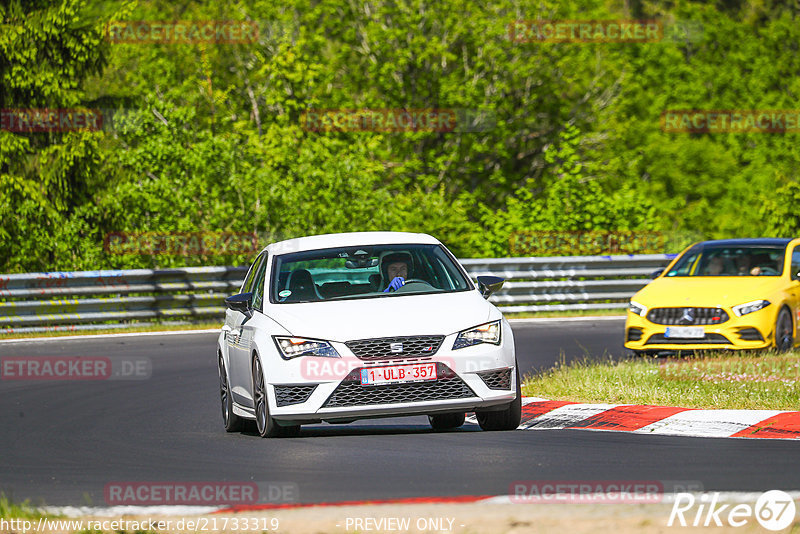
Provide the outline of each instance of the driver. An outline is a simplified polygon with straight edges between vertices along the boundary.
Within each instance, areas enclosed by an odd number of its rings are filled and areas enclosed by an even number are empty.
[[[389,284],[383,292],[395,291],[404,285],[412,270],[412,259],[409,253],[402,252],[388,254],[383,257],[381,269],[384,276],[384,280],[390,280]]]

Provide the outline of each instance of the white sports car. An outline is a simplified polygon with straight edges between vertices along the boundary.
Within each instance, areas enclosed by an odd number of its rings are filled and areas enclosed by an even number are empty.
[[[510,430],[518,427],[521,413],[520,381],[511,327],[497,308],[485,299],[503,284],[501,277],[479,276],[477,289],[455,257],[436,239],[428,235],[396,232],[368,232],[311,236],[270,244],[258,255],[247,274],[239,294],[227,298],[226,320],[218,340],[218,359],[222,412],[226,431],[241,431],[247,420],[255,420],[259,434],[264,437],[296,435],[303,423],[349,423],[356,419],[427,414],[433,429],[444,430],[462,426],[467,411],[474,411],[483,430]]]

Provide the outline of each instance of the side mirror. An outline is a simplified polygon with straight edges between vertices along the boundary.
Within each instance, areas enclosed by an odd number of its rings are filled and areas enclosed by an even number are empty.
[[[505,281],[503,278],[492,276],[478,276],[477,279],[479,289],[483,297],[487,299],[494,293],[501,289]]]
[[[238,311],[248,316],[251,314],[252,298],[252,292],[245,292],[225,298],[225,303],[228,308],[235,311]]]
[[[654,279],[658,277],[663,273],[665,269],[662,268],[654,271],[649,275],[650,279]]]

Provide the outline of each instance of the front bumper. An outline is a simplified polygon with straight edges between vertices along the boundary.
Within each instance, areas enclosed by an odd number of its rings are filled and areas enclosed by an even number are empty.
[[[429,357],[391,360],[369,361],[360,360],[342,343],[332,343],[342,358],[321,358],[309,357],[280,362],[281,373],[267,383],[271,417],[282,423],[347,422],[359,419],[408,415],[417,415],[496,408],[500,409],[516,398],[516,365],[512,335],[509,328],[508,336],[504,330],[501,345],[482,344],[455,350],[451,349],[456,335],[447,336],[436,354]],[[436,362],[438,380],[385,385],[361,385],[353,379],[364,367]],[[292,388],[302,391],[310,386],[314,386],[306,398],[297,398],[300,402],[279,406],[278,397]]]
[[[665,338],[667,325],[653,323],[645,318],[628,311],[625,327],[625,348],[636,351],[675,351],[721,349],[746,350],[757,350],[771,347],[774,343],[774,328],[775,320],[771,306],[738,318],[730,309],[724,309],[728,314],[728,320],[718,325],[700,325],[704,332],[703,339],[679,338]]]

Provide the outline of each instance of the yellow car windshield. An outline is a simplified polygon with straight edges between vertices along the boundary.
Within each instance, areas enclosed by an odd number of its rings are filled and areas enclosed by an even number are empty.
[[[780,246],[738,246],[700,247],[687,251],[666,274],[667,277],[705,276],[778,276],[782,275],[785,248]]]

